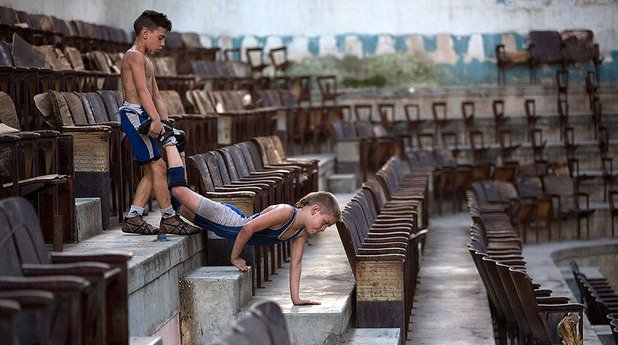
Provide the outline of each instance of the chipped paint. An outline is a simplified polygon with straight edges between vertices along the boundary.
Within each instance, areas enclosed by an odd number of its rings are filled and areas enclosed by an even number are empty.
[[[406,53],[414,58],[435,63],[444,71],[442,81],[452,83],[494,83],[498,75],[495,64],[495,48],[497,44],[504,44],[507,51],[520,51],[526,47],[528,38],[526,34],[507,32],[505,33],[479,33],[467,35],[454,35],[448,34],[426,35],[417,34],[401,35],[382,34],[378,35],[356,34],[352,33],[329,36],[257,36],[251,35],[235,37],[219,36],[210,38],[210,44],[224,49],[228,47],[242,48],[262,46],[266,49],[283,45],[288,46],[288,56],[292,61],[311,56],[322,56],[331,55],[341,58],[347,55],[362,57],[398,52]],[[603,52],[604,60],[601,69],[602,81],[618,82],[618,51]],[[506,74],[507,82],[527,82],[529,77],[528,68],[526,64],[508,69]],[[554,77],[555,66],[540,66],[536,72],[540,81],[551,83]],[[583,80],[589,67],[579,65],[570,67],[572,80]]]

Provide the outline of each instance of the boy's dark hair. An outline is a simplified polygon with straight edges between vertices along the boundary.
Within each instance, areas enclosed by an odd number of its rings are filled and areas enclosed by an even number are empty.
[[[154,31],[161,27],[165,29],[169,32],[172,28],[172,24],[168,17],[165,14],[151,10],[146,10],[134,21],[134,33],[137,37],[141,31],[144,27],[151,31]]]

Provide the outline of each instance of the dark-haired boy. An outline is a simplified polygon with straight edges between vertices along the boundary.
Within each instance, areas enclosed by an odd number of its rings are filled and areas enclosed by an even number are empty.
[[[148,55],[159,51],[163,48],[167,34],[172,29],[172,24],[165,14],[146,9],[134,22],[134,30],[135,38],[133,46],[125,53],[121,65],[121,76],[124,101],[119,110],[121,117],[121,127],[129,140],[137,160],[142,167],[143,175],[137,187],[131,207],[123,221],[122,232],[146,234],[166,233],[175,234],[195,234],[201,230],[187,223],[176,214],[171,205],[169,192],[167,188],[166,164],[162,159],[157,143],[159,141],[165,146],[177,144],[177,139],[170,126],[163,126],[168,120],[166,107],[159,93],[155,78],[153,65]],[[143,211],[153,191],[162,216],[158,230],[143,219]],[[147,134],[140,134],[142,123],[149,121],[150,125]]]

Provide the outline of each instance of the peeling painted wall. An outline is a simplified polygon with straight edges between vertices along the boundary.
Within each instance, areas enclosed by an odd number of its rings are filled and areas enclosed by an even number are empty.
[[[53,0],[3,0],[0,4],[35,13],[44,13],[70,19],[79,19],[128,29],[143,9],[154,9],[167,13],[174,24],[174,30],[199,32],[204,46],[241,47],[260,46],[266,48],[288,45],[290,59],[329,54],[340,56],[347,55],[366,56],[391,52],[404,52],[420,59],[429,60],[452,72],[454,83],[469,83],[492,82],[496,81],[495,44],[503,43],[510,50],[523,48],[527,42],[527,33],[531,30],[557,30],[584,28],[593,30],[604,59],[602,74],[604,81],[618,81],[618,0],[395,0],[385,1],[363,0],[266,0],[258,2],[246,0],[227,1],[223,0],[178,2],[146,0],[137,1],[113,0],[103,1]],[[508,79],[527,79],[527,68],[517,68],[507,74]]]

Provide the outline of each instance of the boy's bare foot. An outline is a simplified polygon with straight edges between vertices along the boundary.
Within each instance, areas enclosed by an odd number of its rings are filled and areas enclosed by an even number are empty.
[[[129,218],[124,218],[124,221],[122,225],[121,230],[126,233],[134,233],[147,235],[151,235],[158,234],[160,230],[145,221],[141,215],[140,215]]]
[[[202,231],[202,229],[198,227],[192,225],[182,220],[178,214],[174,216],[169,218],[162,218],[159,226],[159,230],[161,233],[181,235],[191,235],[196,234]]]

